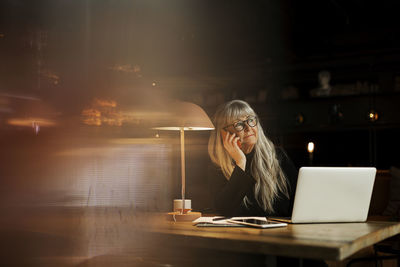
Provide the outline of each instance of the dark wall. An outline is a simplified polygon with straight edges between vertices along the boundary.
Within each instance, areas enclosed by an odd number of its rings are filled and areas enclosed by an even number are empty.
[[[143,209],[168,210],[173,203],[152,205],[166,198],[179,197],[179,155],[176,148],[178,137],[174,135],[156,142],[149,125],[164,113],[157,105],[167,99],[180,99],[198,103],[212,117],[217,105],[229,100],[239,98],[248,101],[258,113],[268,136],[277,144],[285,148],[298,167],[310,164],[306,148],[307,142],[312,141],[316,144],[312,165],[375,166],[383,170],[398,163],[399,141],[400,45],[398,1],[262,1],[189,1],[185,0],[163,1],[159,0],[143,1],[79,1],[47,0],[33,1],[7,0],[0,3],[0,53],[2,60],[0,71],[0,112],[1,162],[2,188],[8,188],[11,195],[23,188],[30,192],[37,180],[50,188],[70,188],[74,193],[80,183],[91,180],[95,185],[105,175],[111,178],[108,191],[98,188],[99,197],[110,197],[114,186],[130,182],[137,176],[151,192],[148,202],[139,204]],[[206,207],[211,205],[208,199],[203,167],[207,164],[207,133],[197,134],[188,135],[187,151],[188,195]],[[331,72],[330,82],[335,92],[328,97],[311,97],[310,92],[319,86],[317,76],[322,69]],[[130,166],[130,159],[137,163],[141,152],[148,166],[137,172],[121,166]],[[76,151],[67,158],[53,157],[57,152]],[[164,169],[154,169],[152,155],[159,162],[165,162]],[[376,111],[380,117],[372,123],[368,118],[369,111]],[[97,155],[97,147],[109,142],[115,142]],[[88,187],[83,188],[76,200],[89,196]],[[170,186],[162,191],[164,171]],[[113,167],[122,168],[120,172],[112,173]],[[79,138],[70,142],[70,133]],[[205,188],[195,192],[193,188]],[[159,197],[152,195],[161,192]]]

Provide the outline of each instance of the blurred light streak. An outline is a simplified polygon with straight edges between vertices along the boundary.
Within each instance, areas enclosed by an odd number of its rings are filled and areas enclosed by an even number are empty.
[[[122,72],[127,73],[137,73],[137,74],[141,72],[141,67],[139,65],[135,65],[133,66],[130,64],[120,65],[122,64],[117,64],[108,68],[114,71]]]
[[[59,82],[60,77],[56,74],[50,70],[42,70],[44,71],[40,71],[40,74],[44,77],[51,81],[54,84],[58,84]]]
[[[7,121],[7,124],[14,126],[27,127],[33,127],[33,125],[39,125],[43,127],[49,127],[54,126],[57,124],[52,120],[51,120],[43,118],[12,118]]]
[[[40,126],[37,122],[33,122],[32,124],[32,128],[33,128],[36,135],[38,135],[38,134],[40,130]]]
[[[95,98],[92,102],[88,107],[81,111],[81,116],[82,122],[87,125],[96,126],[108,125],[111,126],[121,126],[125,124],[149,124],[155,121],[166,120],[172,116],[168,109],[165,111],[158,111],[158,109],[155,105],[151,106],[138,106],[131,108],[127,109],[123,109],[119,107],[116,101],[112,100],[107,100]]]
[[[112,100],[106,100],[95,98],[93,102],[93,105],[103,107],[111,107],[115,108],[117,105],[116,101]]]
[[[28,100],[40,101],[41,99],[36,97],[25,95],[20,95],[4,93],[0,93],[0,96],[12,98],[14,98]]]
[[[82,111],[82,115],[83,119],[82,119],[85,124],[90,125],[101,126],[102,122],[101,121],[101,112],[98,110],[90,108],[89,108]]]
[[[124,120],[124,116],[121,111],[116,109],[117,105],[116,101],[112,100],[107,100],[95,98],[90,106],[81,112],[82,118],[83,123],[88,125],[101,126],[103,123],[107,125],[114,126],[121,126]]]

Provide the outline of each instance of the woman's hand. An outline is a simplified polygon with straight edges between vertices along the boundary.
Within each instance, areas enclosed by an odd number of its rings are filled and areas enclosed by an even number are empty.
[[[224,130],[221,130],[221,133],[224,147],[232,158],[236,163],[236,165],[240,167],[244,172],[246,164],[246,159],[245,155],[238,145],[238,142],[240,142],[240,138],[233,133],[230,133]]]

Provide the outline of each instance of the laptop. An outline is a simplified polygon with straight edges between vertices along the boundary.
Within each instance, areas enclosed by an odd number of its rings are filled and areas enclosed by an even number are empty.
[[[299,171],[292,215],[290,218],[269,217],[268,219],[292,223],[325,223],[348,222],[365,222],[367,218],[376,172],[376,168],[372,167],[302,167]]]

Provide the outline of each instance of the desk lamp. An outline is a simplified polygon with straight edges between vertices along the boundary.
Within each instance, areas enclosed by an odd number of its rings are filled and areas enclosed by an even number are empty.
[[[184,136],[184,131],[205,130],[211,130],[215,129],[211,121],[203,109],[197,105],[187,102],[174,102],[170,107],[166,119],[157,126],[152,129],[161,130],[166,130],[179,131],[180,133],[181,166],[181,187],[182,209],[179,211],[169,212],[166,219],[178,221],[191,221],[201,216],[201,212],[191,212],[185,209],[185,159]]]

